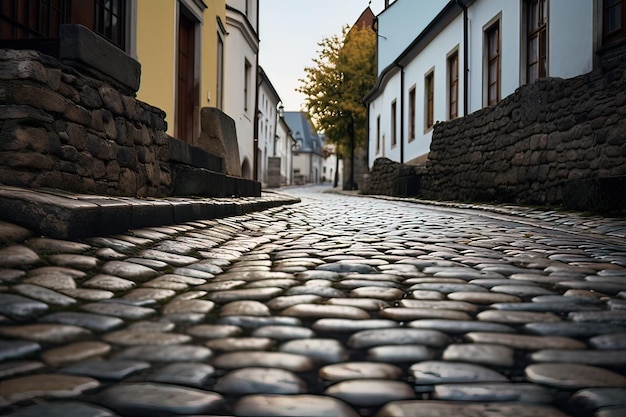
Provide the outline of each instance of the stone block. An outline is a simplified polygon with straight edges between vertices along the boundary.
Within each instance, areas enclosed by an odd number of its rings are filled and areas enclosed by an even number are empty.
[[[169,137],[168,138],[169,160],[173,162],[187,165],[194,167],[201,168],[217,172],[222,172],[222,159],[218,156],[198,147],[196,147],[182,141]]]
[[[626,193],[623,192],[626,188],[626,175],[620,176],[606,177],[585,179],[571,181],[565,184],[563,192],[563,206],[568,209],[577,210],[589,210],[618,215],[626,215]]]
[[[205,108],[201,108],[201,133],[199,139],[199,147],[209,153],[218,156],[224,160],[223,172],[228,175],[241,177],[242,175],[236,129],[234,120],[217,108]]]
[[[69,25],[61,25],[60,34],[60,46],[59,57],[63,63],[76,67],[92,75],[112,81],[116,86],[121,87],[132,95],[137,92],[139,88],[141,67],[139,63],[109,42],[85,27],[80,25],[71,24]]]

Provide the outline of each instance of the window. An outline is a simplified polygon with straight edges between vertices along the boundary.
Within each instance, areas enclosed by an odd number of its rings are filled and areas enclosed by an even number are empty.
[[[432,71],[425,76],[425,88],[424,92],[425,96],[425,130],[428,130],[432,128],[434,124],[434,71]]]
[[[415,140],[416,124],[416,90],[414,85],[409,92],[409,99],[408,108],[409,116],[408,114],[409,120],[409,135],[408,142]]]
[[[458,117],[458,105],[459,63],[458,52],[456,51],[451,55],[449,56],[447,61],[448,65],[448,119],[451,120]]]
[[[218,33],[217,40],[217,61],[216,94],[216,108],[222,109],[223,103],[223,92],[224,70],[224,41],[220,33]]]
[[[126,41],[125,36],[125,0],[95,0],[95,31],[123,50],[124,50]]]
[[[246,60],[245,59],[244,70],[244,111],[248,113],[249,103],[249,94],[250,82],[251,68],[251,64]]]
[[[395,99],[391,104],[391,146],[394,147],[397,145],[397,103]]]
[[[380,153],[381,143],[381,138],[380,133],[381,135],[380,129],[381,125],[380,114],[377,118],[376,123],[376,154],[378,154]]]
[[[603,0],[603,43],[607,44],[626,37],[626,28],[624,24],[626,21],[626,0]]]
[[[59,24],[66,23],[69,6],[67,0],[42,0],[37,2],[27,1],[20,2],[4,0],[0,2],[0,39],[27,39],[47,37],[59,37]]]
[[[547,0],[529,0],[527,4],[527,83],[531,83],[538,79],[547,76]]]
[[[0,40],[31,40],[45,38],[58,39],[61,24],[69,23],[82,25],[97,33],[121,49],[126,50],[126,18],[127,0],[83,0],[79,1],[63,0],[0,0]],[[27,47],[37,46],[39,48],[45,47],[46,42],[32,42]],[[42,49],[47,54],[50,50]]]
[[[485,31],[486,59],[486,78],[487,84],[486,99],[487,105],[492,105],[498,103],[500,100],[500,61],[501,57],[500,52],[500,33],[499,20]]]

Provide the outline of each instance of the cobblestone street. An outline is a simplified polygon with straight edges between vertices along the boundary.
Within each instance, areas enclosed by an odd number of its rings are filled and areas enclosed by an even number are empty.
[[[280,191],[302,199],[301,203],[233,217],[133,230],[121,235],[91,238],[78,242],[38,237],[21,227],[0,222],[0,414],[22,417],[136,417],[186,415],[205,416],[328,416],[583,417],[626,416],[626,221],[622,220],[500,206],[491,210],[328,193],[328,187],[302,187]]]

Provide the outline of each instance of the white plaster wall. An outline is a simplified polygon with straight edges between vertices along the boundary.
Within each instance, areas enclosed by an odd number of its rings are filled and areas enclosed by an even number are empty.
[[[396,0],[390,7],[378,15],[378,74],[395,60],[413,41],[444,7],[450,0]]]
[[[258,104],[259,114],[258,146],[263,152],[263,157],[262,162],[259,166],[258,179],[265,181],[266,177],[268,163],[267,158],[274,156],[279,156],[279,143],[274,144],[274,139],[277,133],[277,113],[278,101],[272,91],[267,82],[262,82],[259,88]]]
[[[384,90],[374,101],[370,106],[369,127],[369,155],[368,159],[370,168],[376,158],[385,157],[396,161],[400,161],[400,73],[396,72],[389,80],[386,84]],[[391,143],[391,103],[395,98],[397,105],[397,144],[392,148]],[[381,146],[377,153],[377,118],[380,114],[380,128]]]
[[[248,20],[254,29],[258,34],[257,20],[259,4],[259,0],[226,0],[226,4],[231,7],[239,11],[245,15],[246,9],[246,3],[248,8]]]
[[[435,122],[448,120],[448,87],[447,58],[452,51],[457,50],[459,54],[458,115],[463,115],[463,75],[462,14],[453,20],[405,69],[405,135],[408,141],[409,129],[409,105],[408,101],[410,89],[415,85],[416,91],[416,137],[414,141],[405,143],[404,161],[406,162],[429,152],[432,135],[432,129],[426,129],[425,110],[425,75],[434,69],[434,118]]]
[[[593,49],[594,17],[593,2],[589,0],[550,0],[549,5],[549,65],[549,75],[555,77],[569,78],[590,72],[593,68],[593,59],[594,53]]]
[[[501,98],[508,96],[519,87],[520,79],[520,38],[521,6],[519,1],[492,1],[478,0],[469,8],[470,30],[470,49],[469,54],[470,60],[469,67],[470,71],[469,106],[470,113],[484,107],[483,98],[483,47],[485,26],[495,17],[501,14]]]
[[[241,163],[247,158],[252,170],[254,165],[254,119],[257,71],[256,64],[256,55],[251,44],[246,39],[238,24],[232,24],[232,19],[240,19],[239,15],[227,12],[227,20],[226,24],[228,34],[225,39],[224,68],[224,96],[223,111],[235,120]],[[246,60],[250,65],[248,85],[248,108],[244,108],[244,92],[245,64]]]

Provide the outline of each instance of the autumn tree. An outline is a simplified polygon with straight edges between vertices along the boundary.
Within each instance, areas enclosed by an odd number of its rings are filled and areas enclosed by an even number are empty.
[[[318,44],[320,48],[318,57],[313,59],[314,66],[305,68],[306,79],[298,80],[303,84],[296,90],[306,95],[305,106],[313,123],[319,131],[323,131],[328,141],[336,144],[338,153],[344,154],[351,153],[351,167],[354,167],[354,148],[364,145],[367,127],[367,110],[363,100],[365,96],[374,86],[376,79],[376,35],[370,27],[364,26],[343,27],[342,36],[335,35],[324,39]],[[353,174],[348,182],[354,186]]]

